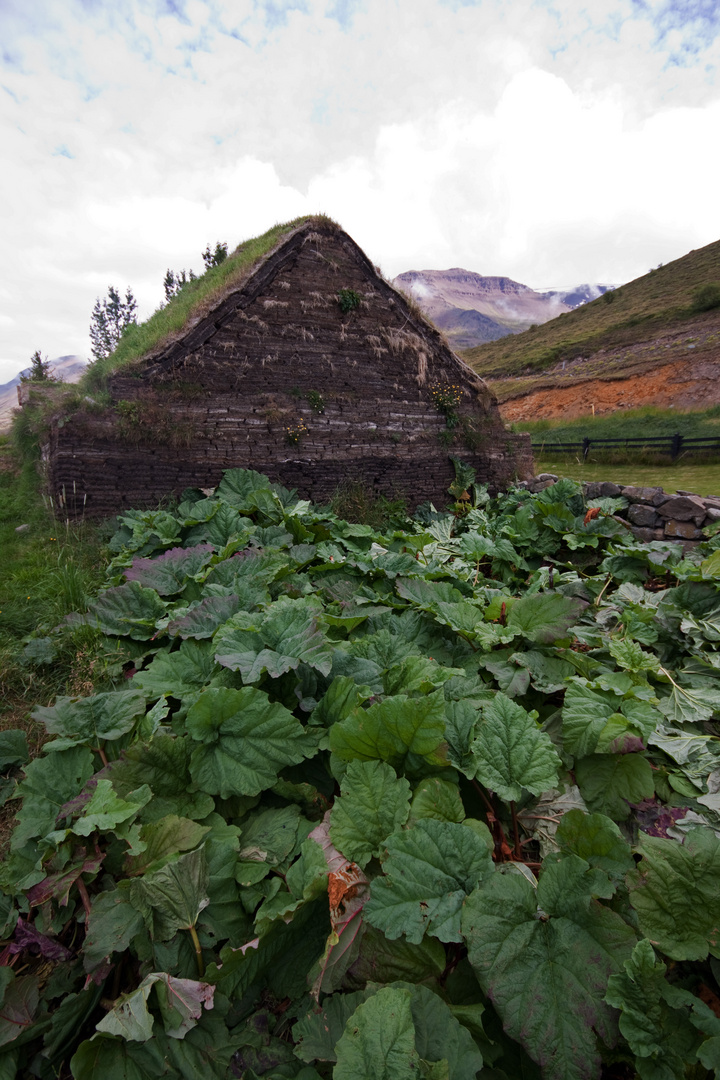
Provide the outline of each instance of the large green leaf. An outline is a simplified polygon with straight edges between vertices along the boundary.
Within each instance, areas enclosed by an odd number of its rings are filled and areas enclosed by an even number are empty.
[[[677,960],[703,960],[711,949],[714,954],[720,946],[720,841],[711,830],[697,827],[689,830],[683,845],[672,839],[643,836],[639,846],[643,861],[627,876],[631,903],[636,912],[643,934],[666,955]]]
[[[137,876],[151,869],[159,868],[161,864],[180,852],[190,850],[197,846],[210,830],[209,826],[202,826],[192,820],[174,815],[168,815],[157,821],[144,825],[140,831],[140,838],[145,847],[142,853],[127,857],[125,867],[128,876]]]
[[[534,688],[545,694],[555,693],[565,688],[567,679],[576,672],[573,665],[557,656],[549,655],[539,650],[530,650],[513,654],[509,660],[529,669],[531,683]]]
[[[223,477],[215,492],[215,496],[224,503],[245,513],[252,513],[260,507],[265,509],[268,504],[274,508],[281,505],[278,498],[274,493],[268,477],[252,470],[240,469],[229,469],[224,472]]]
[[[422,578],[398,578],[396,585],[396,590],[401,597],[410,601],[422,610],[434,611],[439,604],[456,603],[463,600],[463,594],[449,582],[428,581]]]
[[[568,686],[564,700],[562,716],[563,744],[565,750],[579,758],[595,752],[603,753],[620,748],[623,739],[628,733],[647,740],[663,717],[647,702],[631,697],[623,700],[616,691],[599,692],[575,681]],[[611,681],[616,682],[622,677],[615,673]]]
[[[621,1033],[638,1059],[637,1068],[641,1080],[672,1080],[685,1075],[685,1064],[693,1060],[701,1040],[685,1012],[671,1007],[668,1001],[670,988],[665,979],[666,967],[662,962],[657,962],[651,943],[645,938],[636,945],[632,955],[624,964],[624,972],[609,976],[606,1001],[621,1011],[619,1024]]]
[[[154,1040],[138,1045],[128,1044],[123,1040],[102,1034],[97,1034],[91,1039],[81,1043],[70,1062],[73,1080],[98,1080],[98,1076],[114,1080],[155,1080],[167,1074],[166,1064],[161,1046]]]
[[[153,936],[161,941],[170,939],[178,930],[194,927],[200,913],[209,904],[208,887],[208,872],[204,849],[200,847],[181,856],[175,861],[132,881],[130,891],[131,901],[143,916]]]
[[[23,764],[29,760],[29,753],[27,741],[27,734],[23,729],[10,728],[0,732],[0,771],[4,771],[10,766]]]
[[[333,1072],[334,1080],[404,1080],[415,1080],[420,1074],[419,1055],[415,1048],[415,1031],[411,1008],[412,996],[410,990],[385,987],[359,1006],[347,1022],[345,1030],[336,1047],[337,1063]]]
[[[204,841],[208,873],[208,894],[210,903],[201,913],[197,926],[218,941],[228,940],[231,946],[239,945],[250,937],[252,924],[241,903],[239,887],[236,878],[238,859],[240,828],[228,823],[218,814],[212,814],[204,821],[204,827],[209,827],[210,831]]]
[[[491,703],[482,706],[482,718],[476,729],[476,737],[472,745],[472,751],[476,764],[476,777],[488,788],[507,801],[518,801],[524,789],[536,795],[555,786],[561,763],[548,735],[539,729],[531,715],[521,706],[499,692]]]
[[[98,1032],[114,1035],[137,1042],[145,1042],[152,1037],[153,1018],[148,1009],[147,1003],[152,987],[152,982],[146,977],[137,989],[121,997],[114,1003],[113,1007],[95,1027]]]
[[[276,986],[279,993],[300,995],[307,991],[307,975],[314,962],[322,955],[330,929],[327,897],[320,897],[299,907],[287,921],[280,919],[273,921],[261,938],[256,938],[237,948],[227,946],[221,950],[219,963],[208,965],[205,977],[208,981],[215,983],[224,994],[240,998],[256,981]]]
[[[95,748],[104,741],[118,739],[132,729],[138,716],[145,713],[146,702],[144,693],[137,689],[96,694],[86,698],[58,697],[53,707],[36,707],[32,714],[33,719],[43,722],[49,734],[61,737],[53,743],[53,749],[62,749],[83,743]]]
[[[618,915],[591,899],[585,886],[577,884],[570,892],[556,887],[561,864],[545,869],[537,893],[523,876],[496,873],[482,883],[466,902],[462,925],[471,963],[484,992],[490,997],[510,1038],[516,1039],[542,1068],[545,1080],[598,1080],[601,1060],[594,1032],[610,1047],[616,1040],[615,1016],[604,1000],[607,981],[631,953],[635,940],[632,930]],[[563,899],[562,913],[556,914],[554,900]]]
[[[133,684],[145,692],[149,698],[156,698],[166,694],[178,698],[204,687],[219,669],[213,654],[213,646],[208,642],[198,642],[187,640],[182,642],[178,650],[163,649],[156,654],[148,668],[137,673],[133,678]]]
[[[208,574],[205,585],[208,595],[226,595],[232,592],[242,597],[245,589],[251,586],[256,589],[263,589],[288,569],[288,561],[286,555],[276,552],[262,552],[255,548],[247,548],[214,565]],[[219,587],[223,589],[222,593],[213,591]]]
[[[54,828],[59,814],[64,805],[81,791],[85,783],[94,772],[92,752],[84,747],[74,747],[54,754],[36,758],[25,767],[25,778],[18,784],[17,793],[23,800],[21,808],[17,815],[18,825],[12,836],[12,849],[19,850],[29,838],[43,836]]]
[[[415,1030],[415,1046],[422,1062],[447,1062],[448,1076],[454,1080],[474,1080],[483,1066],[483,1059],[469,1031],[464,1028],[453,1015],[445,1001],[426,986],[412,987],[411,1011]]]
[[[39,1002],[39,980],[37,975],[28,975],[12,978],[5,984],[2,1005],[0,1009],[0,1047],[13,1043],[26,1032],[35,1018]]]
[[[570,809],[560,820],[556,834],[556,840],[561,849],[578,856],[586,861],[590,866],[599,868],[612,877],[620,878],[635,865],[629,845],[614,822],[604,814],[586,814],[577,809]]]
[[[113,788],[112,782],[105,778],[99,778],[89,800],[83,807],[82,813],[72,825],[72,831],[79,836],[89,836],[96,831],[113,831],[120,825],[132,821],[153,796],[149,785],[143,785],[125,799],[119,797]]]
[[[404,933],[410,942],[419,943],[425,932],[446,942],[460,940],[460,914],[464,900],[480,880],[493,872],[493,864],[487,847],[473,830],[464,825],[432,819],[422,819],[407,830],[388,837],[383,865],[384,877],[374,879],[371,885],[371,897],[365,907],[365,917],[370,924],[383,931],[389,939],[395,939]]]
[[[206,542],[213,544],[216,549],[221,550],[231,541],[235,541],[239,539],[242,544],[246,543],[252,529],[252,521],[227,504],[214,502],[216,510],[207,520],[199,523],[190,529],[186,539],[186,543],[195,544]]]
[[[523,596],[513,604],[508,615],[508,626],[517,629],[529,640],[540,643],[549,643],[565,636],[567,629],[576,622],[585,606],[585,602],[575,597],[567,597],[559,593],[548,593]]]
[[[330,734],[330,746],[332,751],[345,760],[369,760],[376,759],[387,762],[397,769],[412,766],[412,757],[421,758],[436,764],[446,764],[444,697],[442,689],[419,699],[398,695],[373,705],[367,710],[360,708],[332,727]]]
[[[178,547],[166,550],[154,558],[135,558],[131,566],[125,570],[126,581],[135,581],[147,588],[153,589],[161,596],[171,595],[180,592],[189,578],[194,577],[210,560],[213,550],[212,544],[203,544],[188,548]]]
[[[317,741],[284,706],[270,701],[266,694],[252,687],[245,687],[239,690],[217,687],[206,690],[188,712],[186,724],[189,735],[200,744],[192,754],[190,769],[193,780],[205,791],[225,797],[233,795],[254,795],[273,785],[283,766],[296,764],[317,751]]]
[[[584,800],[590,810],[602,813],[616,820],[624,820],[630,816],[630,804],[640,803],[654,794],[652,771],[646,758],[638,753],[614,754],[595,754],[576,762],[575,771],[577,783]]]
[[[476,769],[476,761],[471,749],[475,736],[476,727],[480,718],[478,708],[468,700],[450,700],[445,703],[446,720],[445,731],[445,736],[448,747],[448,758],[451,765],[458,769],[468,777],[473,779]]]
[[[444,1001],[427,987],[405,984],[381,988],[369,997],[355,994],[351,996],[356,1007],[354,1013],[349,1010],[350,1002],[339,1001],[339,994],[330,1000],[325,1031],[310,1016],[294,1030],[311,1043],[303,1042],[302,1059],[309,1060],[310,1048],[317,1048],[320,1060],[338,1060],[333,1077],[387,1077],[425,1076],[458,1080],[474,1080],[484,1061],[469,1032],[457,1021]],[[338,1040],[340,1022],[347,1015],[344,1030]]]
[[[442,821],[455,822],[462,822],[466,816],[461,796],[457,784],[437,776],[425,778],[419,782],[414,791],[410,811],[411,822],[424,818],[435,818]]]
[[[720,690],[708,686],[700,690],[694,688],[684,687],[675,682],[672,687],[669,696],[661,699],[658,708],[672,723],[696,723],[709,719],[720,710]]]
[[[255,683],[266,671],[273,679],[298,666],[302,662],[325,674],[329,675],[332,665],[332,649],[318,628],[317,611],[303,600],[282,603],[262,620],[254,622],[255,629],[246,629],[247,618],[239,615],[236,620],[231,620],[217,636],[215,642],[215,657],[222,666],[241,672],[244,683]]]
[[[349,764],[341,785],[341,797],[335,800],[330,817],[330,835],[333,842],[346,857],[364,867],[374,855],[379,855],[382,842],[393,832],[397,831],[406,823],[409,813],[410,785],[406,779],[398,778],[391,766],[377,760],[363,761],[354,760]]]
[[[226,596],[209,596],[190,605],[186,613],[170,620],[164,629],[168,635],[199,640],[212,637],[218,628],[228,621],[238,610],[241,605],[237,596],[231,594]]]
[[[619,702],[615,694],[595,692],[585,685],[571,682],[565,693],[562,714],[563,736],[563,746],[566,751],[580,758],[593,753],[610,718],[619,713]]]
[[[300,811],[296,805],[265,808],[244,818],[239,853],[241,859],[267,863],[268,867],[277,867],[284,863],[296,846],[300,821]]]
[[[85,970],[88,974],[92,974],[104,965],[114,952],[124,952],[133,938],[142,929],[142,916],[130,902],[127,890],[113,889],[99,894],[93,898],[91,909],[86,922],[86,933],[83,949],[83,959]]]
[[[367,982],[384,983],[402,980],[418,984],[422,982],[432,985],[443,975],[447,961],[444,948],[438,939],[426,936],[418,943],[412,943],[404,937],[391,940],[381,931],[366,923],[360,943],[358,955],[347,973],[346,984],[352,987],[364,987]]]
[[[115,789],[123,798],[146,782],[153,792],[153,798],[142,812],[141,819],[147,822],[160,820],[169,814],[200,821],[214,810],[214,799],[208,793],[197,789],[190,776],[190,761],[194,743],[189,738],[178,738],[165,734],[158,734],[148,743],[129,747],[120,760],[111,764],[109,773]]]
[[[336,1062],[335,1047],[343,1033],[347,1022],[356,1010],[368,997],[368,991],[358,991],[353,993],[338,993],[325,997],[322,1004],[307,1010],[293,1028],[293,1037],[296,1043],[295,1053],[302,1061],[311,1062],[315,1060]]]
[[[111,636],[128,636],[137,640],[146,640],[152,637],[155,631],[156,622],[165,614],[166,605],[153,589],[147,589],[134,580],[123,585],[108,589],[89,607],[85,619],[88,624]]]

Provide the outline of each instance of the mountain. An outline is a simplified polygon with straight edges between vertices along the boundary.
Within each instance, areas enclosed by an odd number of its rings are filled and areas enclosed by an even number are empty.
[[[21,380],[21,376],[29,373],[29,366],[7,383],[0,385],[0,432],[7,431],[12,420],[12,410],[18,407],[17,388]],[[69,354],[58,358],[51,361],[51,371],[61,382],[74,383],[79,380],[87,365],[87,360],[81,356]]]
[[[463,358],[492,386],[506,419],[518,420],[603,413],[642,405],[689,410],[720,404],[720,241],[716,241],[604,294],[532,329],[463,351]],[[567,302],[572,296],[567,290],[557,292]],[[704,303],[697,290],[709,291]]]
[[[408,271],[395,278],[393,284],[413,299],[423,311],[444,333],[454,349],[464,349],[519,333],[533,325],[541,324],[598,296],[610,286],[600,285],[583,285],[566,289],[536,291],[507,277],[485,276],[459,268],[443,271]]]

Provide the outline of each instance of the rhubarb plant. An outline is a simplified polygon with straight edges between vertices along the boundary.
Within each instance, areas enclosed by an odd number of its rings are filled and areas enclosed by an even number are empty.
[[[535,496],[517,489],[493,498],[463,473],[468,497],[452,514],[427,505],[389,534],[341,520],[253,472],[232,469],[212,495],[190,489],[174,510],[125,512],[111,542],[105,589],[52,633],[95,632],[106,645],[108,678],[93,694],[34,707],[49,739],[31,762],[22,731],[0,733],[1,797],[14,814],[14,830],[0,872],[0,1078],[27,1077],[310,1080],[427,1077],[448,1080],[583,1080],[720,1076],[720,539],[711,537],[688,553],[675,543],[641,544],[613,515],[616,503],[585,504],[579,485],[563,480]]]

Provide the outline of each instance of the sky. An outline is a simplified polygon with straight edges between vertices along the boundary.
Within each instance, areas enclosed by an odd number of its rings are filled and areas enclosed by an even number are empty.
[[[471,0],[0,0],[0,384],[14,377],[38,348],[43,355],[90,354],[88,330],[93,303],[112,285],[134,291],[142,319],[162,302],[165,270],[202,269],[203,248],[219,239],[233,246],[281,221],[317,211],[335,217],[390,279],[404,270],[462,268],[486,275],[505,275],[539,290],[588,282],[621,284],[719,238],[720,6],[712,0]]]

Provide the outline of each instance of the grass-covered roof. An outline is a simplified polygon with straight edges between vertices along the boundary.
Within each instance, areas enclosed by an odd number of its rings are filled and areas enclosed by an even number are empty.
[[[187,283],[175,297],[157,310],[144,322],[128,327],[115,351],[106,358],[96,361],[89,366],[80,383],[80,389],[86,392],[104,388],[107,378],[112,372],[152,353],[157,352],[184,335],[194,324],[204,317],[228,296],[243,287],[255,269],[297,229],[312,223],[339,228],[336,223],[324,215],[307,215],[282,224],[277,224],[260,236],[243,241],[220,265],[212,267],[199,277]]]

